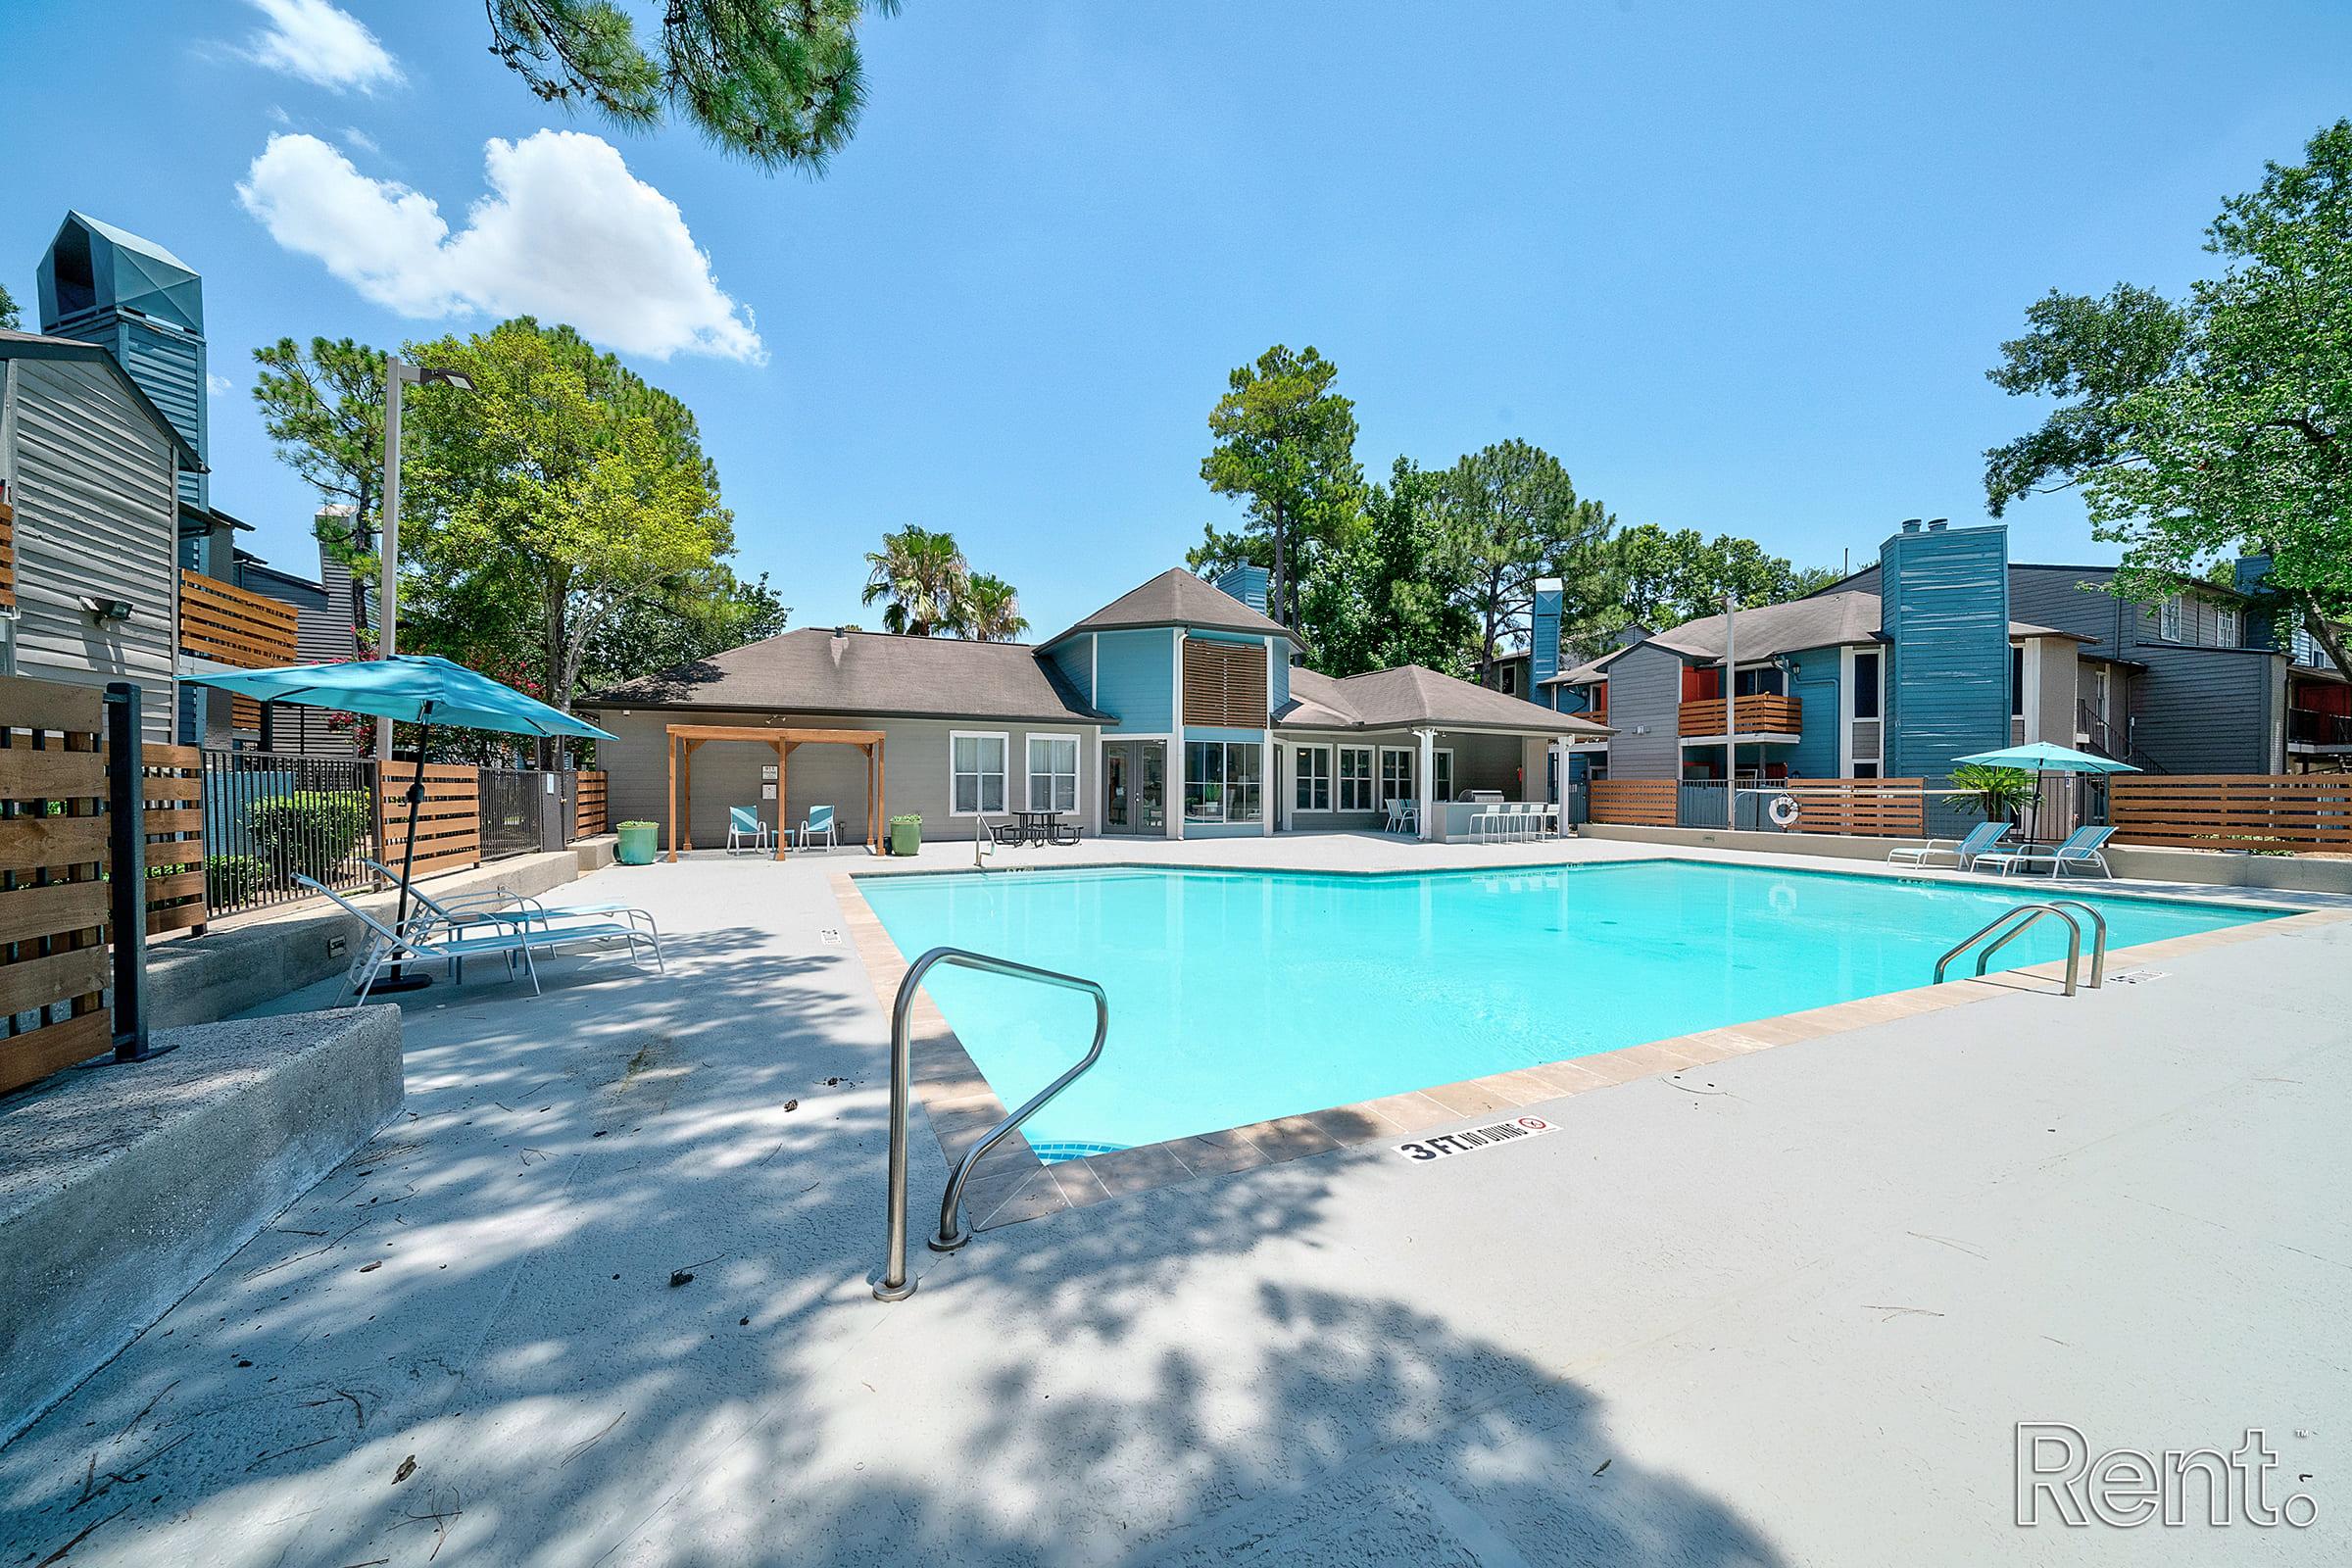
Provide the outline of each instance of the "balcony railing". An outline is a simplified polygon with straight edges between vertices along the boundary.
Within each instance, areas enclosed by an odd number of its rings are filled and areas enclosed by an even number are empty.
[[[2335,748],[2352,746],[2352,716],[2304,709],[2289,709],[2287,715],[2287,737],[2290,743]]]
[[[1793,697],[1768,693],[1740,696],[1737,700],[1735,714],[1739,735],[1795,733],[1801,730],[1801,701]],[[1725,702],[1722,698],[1683,701],[1679,710],[1679,734],[1688,737],[1711,737],[1725,734]]]

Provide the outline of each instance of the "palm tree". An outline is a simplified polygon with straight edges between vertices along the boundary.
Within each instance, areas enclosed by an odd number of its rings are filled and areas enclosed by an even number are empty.
[[[969,575],[965,600],[959,608],[958,630],[975,641],[1012,641],[1028,629],[1029,622],[1018,613],[1017,593],[1011,584],[991,574],[977,573]]]
[[[971,586],[969,568],[952,534],[911,525],[882,537],[882,550],[866,554],[870,574],[861,599],[866,606],[884,601],[884,628],[893,635],[929,636],[956,629]]]

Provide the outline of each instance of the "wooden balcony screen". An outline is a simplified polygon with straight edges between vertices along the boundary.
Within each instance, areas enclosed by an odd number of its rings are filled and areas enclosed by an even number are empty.
[[[1183,645],[1184,723],[1190,725],[1232,727],[1261,730],[1268,725],[1267,651],[1263,644],[1237,644],[1186,638]]]
[[[1761,733],[1797,733],[1801,727],[1801,699],[1774,694],[1751,694],[1739,697],[1734,715],[1741,735]],[[1691,737],[1719,736],[1725,733],[1725,702],[1720,698],[1687,701],[1680,705],[1678,728],[1681,735]]]
[[[185,567],[180,570],[179,649],[187,655],[239,668],[268,668],[299,662],[296,608]],[[259,729],[261,704],[242,696],[232,699],[232,728]]]

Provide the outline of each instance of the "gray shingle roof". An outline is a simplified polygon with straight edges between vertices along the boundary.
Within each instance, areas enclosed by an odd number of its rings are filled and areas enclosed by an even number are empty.
[[[1040,646],[1048,647],[1083,632],[1141,627],[1185,626],[1249,634],[1279,636],[1297,643],[1296,635],[1277,621],[1181,568],[1170,569],[1123,595]]]
[[[1883,608],[1878,594],[1849,590],[1824,593],[1787,603],[1738,612],[1737,649],[1742,662],[1816,648],[1879,643]],[[1725,616],[1717,614],[1683,623],[1655,635],[1647,644],[1666,648],[1696,661],[1720,661],[1724,655]],[[1548,679],[1544,685],[1580,684],[1599,678],[1626,649],[1621,648]],[[2081,642],[2092,641],[2073,633],[2014,620],[2009,627],[2011,637],[2062,637]]]
[[[1552,711],[1518,697],[1509,696],[1416,665],[1408,665],[1338,679],[1299,667],[1290,671],[1292,701],[1276,712],[1277,728],[1383,730],[1426,726],[1528,733],[1604,736],[1612,731],[1590,720]]]
[[[750,709],[810,713],[1090,722],[1101,718],[1030,645],[988,643],[805,628],[724,652],[700,662],[627,682],[579,701],[583,708]]]

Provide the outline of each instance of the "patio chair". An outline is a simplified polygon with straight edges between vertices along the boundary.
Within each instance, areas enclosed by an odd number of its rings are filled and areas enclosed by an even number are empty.
[[[2103,856],[2103,847],[2117,830],[2111,826],[2084,826],[2077,829],[2061,844],[2052,849],[2028,845],[2012,850],[1991,852],[1978,857],[1979,863],[1996,865],[2001,875],[2039,862],[2048,862],[2052,879],[2058,879],[2069,866],[2095,870],[2098,875],[2112,879],[2113,873]]]
[[[1066,821],[1057,817],[1051,826],[1051,839],[1054,845],[1064,847],[1076,847],[1081,841],[1080,829],[1076,821]]]
[[[729,808],[729,824],[727,854],[737,854],[741,845],[748,840],[756,851],[770,849],[769,829],[755,808]]]
[[[560,929],[568,932],[572,926],[557,927],[557,922],[592,921],[608,928],[615,923],[609,916],[626,916],[628,925],[640,929],[653,948],[659,970],[666,971],[658,925],[648,910],[620,903],[550,906],[538,899],[502,888],[476,894],[435,899],[411,882],[406,890],[416,910],[409,918],[411,935],[429,939],[437,926],[463,935],[466,926],[529,927],[536,938],[552,939]],[[364,858],[362,862],[398,888],[402,880],[397,873],[379,862]],[[599,934],[608,938],[613,933],[608,929]],[[550,939],[543,946],[556,946]]]
[[[822,837],[828,848],[838,848],[838,841],[834,807],[827,805],[811,807],[808,819],[797,829],[796,846],[806,851],[814,838]]]
[[[1506,818],[1506,808],[1496,804],[1480,805],[1468,817],[1466,836],[1471,842],[1498,843],[1502,841]]]
[[[361,922],[369,934],[369,942],[356,955],[347,972],[346,985],[353,993],[353,1007],[364,1004],[369,989],[387,963],[441,959],[453,966],[466,956],[500,956],[507,959],[510,971],[518,956],[537,995],[541,992],[528,941],[518,928],[504,927],[479,936],[458,935],[430,941],[418,933],[421,915],[412,917],[404,931],[399,931],[313,878],[299,873],[292,878],[297,884],[325,897]]]
[[[1932,840],[1923,846],[1902,846],[1888,851],[1887,863],[1907,863],[1925,869],[1936,857],[1949,857],[1958,869],[1970,869],[1977,860],[2008,835],[2012,824],[1988,822],[1977,825],[1961,840]]]
[[[982,819],[994,847],[1019,847],[1022,842],[1022,835],[1019,820],[1015,818],[1001,822],[993,822]]]

